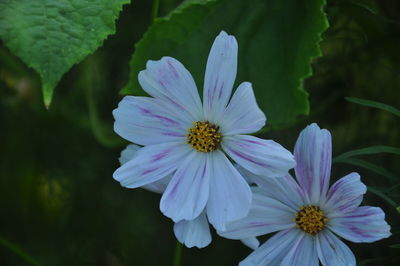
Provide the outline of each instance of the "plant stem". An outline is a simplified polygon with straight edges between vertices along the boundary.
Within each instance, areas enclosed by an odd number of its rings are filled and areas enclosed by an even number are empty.
[[[181,265],[182,257],[182,247],[183,245],[178,241],[177,241],[173,263],[172,265],[175,266],[179,266]]]
[[[41,264],[39,263],[34,259],[23,251],[17,246],[4,238],[0,236],[0,245],[4,247],[9,250],[15,254],[20,258],[31,265],[40,266]]]
[[[160,0],[153,0],[152,10],[151,15],[151,21],[154,22],[154,21],[157,17],[158,16],[159,8]]]

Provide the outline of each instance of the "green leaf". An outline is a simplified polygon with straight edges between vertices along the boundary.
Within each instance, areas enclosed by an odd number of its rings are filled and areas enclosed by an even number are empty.
[[[135,51],[130,62],[131,72],[129,83],[120,93],[127,94],[145,95],[137,80],[138,73],[145,68],[146,60],[158,60],[163,56],[171,56],[181,61],[192,74],[199,89],[203,86],[203,80],[208,53],[215,37],[223,30],[236,37],[239,45],[238,66],[238,75],[236,79],[236,86],[243,81],[250,81],[253,85],[259,106],[266,114],[269,124],[275,127],[286,125],[293,122],[298,115],[306,115],[309,111],[308,97],[302,85],[304,79],[312,74],[310,65],[313,58],[320,55],[319,45],[320,35],[328,26],[325,14],[322,10],[325,1],[255,0],[246,1],[238,0],[211,0],[193,1],[186,2],[166,17],[157,19],[144,36],[135,46]]]
[[[105,0],[59,0],[55,1],[51,0],[32,1],[22,0],[1,0],[0,5],[0,37],[9,49],[29,66],[36,70],[41,76],[44,101],[46,106],[50,105],[54,89],[64,73],[88,55],[96,50],[107,36],[115,32],[115,21],[123,5],[130,2],[129,0],[117,0],[113,1]]]
[[[380,189],[375,187],[367,186],[368,191],[376,195],[384,200],[389,204],[395,208],[397,211],[398,204],[395,202],[385,194],[385,192],[380,190]]]
[[[399,177],[382,167],[366,161],[360,159],[352,158],[345,158],[347,159],[339,160],[334,160],[335,163],[343,163],[358,166],[367,169],[380,175],[386,177],[392,181],[397,182],[400,180]]]
[[[393,154],[400,155],[400,148],[378,145],[380,146],[373,146],[365,148],[350,151],[342,154],[336,157],[335,156],[334,162],[339,162],[358,155],[367,155],[371,154],[388,153]]]
[[[395,244],[393,245],[388,246],[391,248],[400,248],[400,244]]]
[[[400,110],[392,106],[378,102],[374,101],[357,98],[347,97],[345,97],[345,99],[351,102],[364,106],[375,108],[390,112],[391,113],[397,116],[400,116]]]

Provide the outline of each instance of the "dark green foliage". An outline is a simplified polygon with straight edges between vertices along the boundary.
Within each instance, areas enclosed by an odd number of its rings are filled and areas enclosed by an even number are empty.
[[[399,218],[400,188],[400,168],[398,150],[400,146],[399,118],[384,105],[399,109],[400,29],[400,2],[387,0],[340,1],[329,0],[324,9],[328,16],[330,27],[323,35],[321,46],[323,56],[313,62],[313,76],[307,79],[302,90],[302,79],[309,74],[309,60],[319,53],[315,45],[325,24],[307,17],[303,4],[317,3],[319,17],[320,1],[251,1],[254,5],[245,6],[248,1],[187,1],[181,10],[194,9],[197,15],[189,16],[183,11],[176,15],[169,13],[182,3],[178,0],[159,0],[159,16],[171,15],[165,19],[158,18],[150,29],[153,6],[152,1],[137,1],[125,6],[116,24],[116,34],[109,37],[100,48],[96,50],[106,36],[84,40],[96,44],[81,57],[76,57],[63,72],[76,63],[60,82],[50,109],[46,111],[42,103],[40,76],[18,58],[25,58],[16,51],[2,35],[6,24],[0,23],[0,120],[0,265],[173,265],[176,242],[172,229],[173,223],[161,214],[158,208],[160,196],[140,189],[132,190],[123,188],[111,177],[118,164],[118,157],[126,142],[113,133],[111,112],[122,98],[118,95],[122,87],[139,90],[134,77],[148,59],[158,59],[164,55],[174,55],[195,75],[197,85],[201,88],[208,50],[215,35],[222,29],[238,36],[240,49],[238,82],[248,80],[254,83],[258,99],[272,125],[291,125],[279,130],[272,128],[261,136],[278,141],[291,151],[301,129],[313,121],[330,130],[333,138],[334,163],[331,182],[356,170],[369,189],[363,204],[377,206],[384,209],[388,223],[392,226],[392,237],[375,243],[357,244],[347,243],[355,254],[359,265],[399,265],[400,222]],[[222,239],[214,234],[212,244],[203,250],[182,248],[182,265],[235,265],[252,251],[237,241]],[[286,62],[262,60],[269,54],[254,58],[262,42],[277,35],[278,27],[286,30],[279,37],[285,40],[273,45],[271,49],[280,49],[286,45],[290,56]],[[305,39],[300,48],[286,41],[299,35],[299,25],[308,25],[309,32],[314,38],[309,48]],[[191,30],[171,34],[168,22],[180,18],[191,18],[186,26]],[[246,24],[250,22],[264,30],[270,26],[270,33],[247,40]],[[271,78],[281,73],[283,101],[271,100],[275,86]],[[155,29],[160,32],[162,45],[146,41]],[[259,16],[264,11],[281,22],[278,26],[265,25],[270,18]],[[275,10],[288,10],[293,13],[274,12],[264,9],[268,2],[275,4]],[[246,69],[254,61],[254,67],[264,64],[273,69]],[[379,105],[357,100],[349,103],[345,97],[371,100]],[[309,95],[310,116],[296,117],[308,110],[306,91]],[[137,68],[128,65],[132,53],[138,62]],[[0,9],[0,21],[4,21],[4,13],[9,7]],[[291,65],[280,72],[276,68],[279,64]],[[240,10],[227,6],[227,2],[241,6]],[[25,2],[21,1],[0,1],[0,6],[6,3]],[[170,43],[165,40],[166,35],[175,37]],[[108,1],[120,6],[123,1]],[[218,16],[225,5],[226,13]],[[236,20],[231,23],[228,13]],[[24,1],[28,4],[41,1]],[[268,88],[264,95],[261,88]]]
[[[266,114],[269,125],[276,127],[293,123],[298,115],[307,115],[309,111],[307,93],[303,90],[302,81],[311,74],[310,63],[314,57],[320,55],[318,44],[321,33],[328,27],[325,15],[322,11],[324,0],[312,1],[293,1],[289,0],[277,1],[253,0],[249,1],[235,0],[208,0],[200,1],[188,1],[167,17],[158,19],[135,47],[136,49],[130,62],[131,72],[129,83],[123,90],[123,94],[144,94],[137,80],[139,71],[144,69],[146,61],[150,59],[157,60],[166,55],[174,57],[181,61],[192,74],[200,91],[202,91],[205,68],[208,54],[215,36],[222,30],[234,35],[238,40],[239,48],[237,85],[244,81],[250,81],[253,85],[259,106]]]

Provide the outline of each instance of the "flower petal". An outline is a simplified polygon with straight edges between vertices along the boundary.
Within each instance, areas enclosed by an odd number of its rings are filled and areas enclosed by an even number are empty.
[[[232,88],[236,77],[237,65],[237,58],[238,46],[235,37],[227,34],[226,32],[222,31],[215,39],[208,57],[205,75],[203,94],[203,104],[205,119],[213,123],[219,124],[221,117],[231,95]]]
[[[296,176],[297,179],[305,191],[310,201],[310,204],[316,204],[320,202],[320,199],[324,198],[328,189],[331,169],[331,134],[325,129],[320,129],[317,124],[313,123],[305,128],[300,134],[295,146],[294,156],[297,164],[295,168]]]
[[[331,230],[340,236],[350,241],[355,242],[365,242],[369,243],[391,236],[390,227],[384,219],[385,215],[383,211],[377,207],[363,206],[357,208],[346,214],[341,217],[336,217],[328,220],[328,225]]]
[[[240,262],[239,266],[248,266],[271,265],[280,265],[286,256],[292,248],[294,243],[296,242],[304,236],[304,232],[303,232],[296,228],[284,230],[279,232],[273,236],[266,242],[257,249],[250,254],[247,258]]]
[[[177,170],[167,188],[163,194],[160,204],[160,209],[166,216],[171,218],[175,222],[182,220],[193,220],[203,211],[208,199],[210,183],[210,165],[207,159],[208,155],[207,153],[199,152],[193,150],[184,160]]]
[[[365,185],[360,181],[360,177],[358,173],[351,173],[343,177],[333,184],[329,190],[327,195],[326,202],[323,207],[324,210],[327,210],[328,214],[328,218],[350,212],[359,206],[367,189]]]
[[[300,187],[291,175],[289,174],[283,177],[277,178],[269,178],[264,176],[256,175],[248,171],[241,166],[237,165],[236,167],[240,174],[251,184],[253,183],[263,188],[263,193],[269,197],[277,200],[289,207],[296,213],[302,205],[306,203],[302,189]]]
[[[267,196],[261,188],[252,187],[253,197],[250,210],[247,216],[241,219],[228,223],[224,231],[218,231],[218,234],[226,238],[233,239],[243,239],[245,238],[259,236],[274,232],[291,228],[295,226],[294,220],[295,216],[295,212],[293,212],[291,208],[273,198]],[[274,189],[274,186],[269,189]]]
[[[191,150],[187,144],[181,143],[168,142],[166,143],[146,146],[137,151],[136,156],[131,160],[124,164],[115,171],[113,175],[114,179],[120,182],[122,186],[130,188],[136,188],[154,182],[171,174],[178,166],[180,161],[187,156],[187,155]]]
[[[272,177],[281,177],[286,175],[290,169],[295,166],[293,155],[279,144],[271,140],[265,140],[246,135],[238,135],[234,136],[223,137],[222,146],[225,152],[242,167],[255,174]]]
[[[333,234],[328,230],[322,230],[316,237],[316,246],[319,258],[323,266],[356,266],[356,261],[354,255],[350,249],[340,240]]]
[[[133,158],[137,152],[141,147],[137,145],[133,144],[129,144],[121,153],[120,158],[119,156],[119,161],[122,166],[124,164]]]
[[[172,176],[171,174],[167,176],[152,183],[146,184],[148,185],[143,185],[142,188],[152,192],[162,194],[166,189],[168,185],[172,178]]]
[[[243,134],[256,132],[264,126],[266,121],[266,118],[264,114],[259,108],[256,101],[252,87],[251,83],[247,82],[243,82],[237,89],[224,112],[224,116],[221,121],[220,128],[223,135]]]
[[[259,244],[259,240],[255,237],[249,237],[247,238],[239,240],[245,245],[250,248],[254,250],[258,248],[260,243]]]
[[[190,123],[183,122],[175,116],[165,110],[164,105],[160,100],[148,97],[125,96],[119,104],[117,109],[113,110],[113,114],[115,119],[114,127],[114,131],[124,138],[132,142],[143,145],[149,145],[180,140],[185,143],[185,134],[187,133],[187,129],[192,126]]]
[[[169,175],[166,177],[149,184],[141,186],[143,188],[152,192],[158,193],[162,194],[165,190],[173,175]],[[121,165],[126,163],[132,159],[133,159],[137,152],[141,147],[137,145],[133,144],[129,144],[121,153],[119,160],[121,164]]]
[[[208,154],[210,154],[212,163],[212,176],[210,182],[210,193],[207,205],[207,213],[210,223],[218,230],[224,230],[226,223],[235,220],[245,217],[249,213],[252,196],[250,188],[248,184],[222,152],[218,150]]]
[[[199,118],[203,116],[201,102],[194,80],[189,72],[180,62],[173,58],[169,57],[164,57],[158,61],[149,60],[146,65],[146,70],[141,71],[138,76],[139,83],[148,94],[165,102],[167,102],[166,108],[170,109],[176,115],[185,121],[190,123],[199,120]]]
[[[204,212],[193,220],[188,221],[186,220],[179,221],[179,222],[174,224],[174,231],[175,235],[179,242],[183,244],[187,247],[190,248],[194,247],[201,248],[205,247],[210,244],[211,240],[211,235],[208,223],[205,212]]]
[[[293,244],[293,246],[289,252],[284,258],[281,265],[299,266],[308,265],[318,265],[318,258],[315,241],[315,238],[303,232],[303,236],[298,238]]]

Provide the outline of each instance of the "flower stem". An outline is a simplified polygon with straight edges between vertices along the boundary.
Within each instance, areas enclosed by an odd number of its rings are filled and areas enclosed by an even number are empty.
[[[156,18],[157,18],[158,14],[160,1],[158,0],[153,0],[152,11],[151,16],[151,20],[153,23]]]
[[[172,265],[175,266],[179,266],[181,265],[182,257],[182,247],[183,245],[178,241],[177,241],[173,263]]]
[[[15,254],[20,258],[27,263],[31,265],[40,266],[41,264],[39,263],[34,259],[23,251],[17,246],[9,241],[0,236],[0,245],[11,251],[11,252]]]

